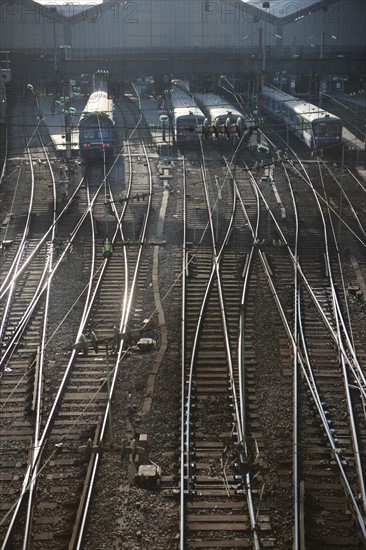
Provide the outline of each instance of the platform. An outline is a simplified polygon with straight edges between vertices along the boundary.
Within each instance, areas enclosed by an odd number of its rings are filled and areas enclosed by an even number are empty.
[[[136,98],[130,97],[141,109],[152,136],[153,143],[156,145],[173,145],[173,138],[171,134],[171,129],[168,122],[166,123],[165,140],[164,142],[163,139],[162,123],[160,119],[160,115],[166,115],[166,110],[162,108],[162,100],[157,100],[150,98],[144,98],[139,101]]]
[[[349,104],[357,105],[362,108],[366,108],[366,97],[353,95],[339,94],[338,94],[333,97],[333,99],[337,100],[341,100]]]
[[[51,109],[53,104],[51,99],[45,97],[41,97],[40,104],[41,115],[49,131],[51,139],[57,151],[66,152],[65,127],[65,117],[63,111],[63,107],[57,107],[53,114]],[[82,112],[86,104],[87,99],[83,97],[75,97],[69,102],[68,107],[72,107],[76,109],[76,113],[71,116],[71,124],[72,128],[71,141],[71,151],[79,151],[79,138],[78,123]]]
[[[365,143],[363,142],[358,138],[351,132],[346,128],[342,126],[342,141],[347,148],[350,149],[355,149],[361,151],[365,151]]]

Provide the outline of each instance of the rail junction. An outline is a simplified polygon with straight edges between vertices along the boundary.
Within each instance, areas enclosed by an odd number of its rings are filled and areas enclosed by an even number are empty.
[[[84,165],[75,157],[61,162],[40,112],[39,97],[31,90],[24,103],[14,104],[15,123],[9,125],[8,156],[0,187],[4,200],[0,280],[1,532],[2,548],[57,549],[99,548],[200,549],[364,549],[366,537],[365,448],[365,308],[366,185],[362,166],[353,151],[343,150],[343,156],[310,151],[274,121],[243,146],[240,139],[221,148],[199,137],[194,147],[159,150],[138,94],[131,93],[115,104],[117,146],[113,161]]]

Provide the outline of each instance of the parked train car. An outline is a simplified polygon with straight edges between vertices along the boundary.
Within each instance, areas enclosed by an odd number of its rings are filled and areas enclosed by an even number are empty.
[[[172,113],[174,136],[176,142],[179,143],[191,142],[198,139],[203,132],[203,128],[205,117],[203,113],[196,104],[191,94],[175,84],[172,84],[170,97],[171,101],[173,114]]]
[[[232,105],[218,95],[211,93],[194,94],[196,102],[206,116],[208,123],[208,127],[204,128],[207,137],[212,134],[217,138],[226,138],[230,139],[236,137],[241,137],[247,128],[243,114]]]
[[[262,104],[264,109],[276,118],[288,126],[289,129],[311,149],[321,149],[327,147],[341,144],[342,138],[342,123],[340,118],[328,112],[317,106],[299,99],[270,86],[264,86],[262,90]]]
[[[79,121],[79,138],[80,156],[85,159],[95,159],[113,156],[114,134],[113,100],[109,98],[107,92],[103,90],[98,90],[91,94]]]

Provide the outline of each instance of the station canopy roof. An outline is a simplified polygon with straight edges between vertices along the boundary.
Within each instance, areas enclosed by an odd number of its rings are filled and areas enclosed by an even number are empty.
[[[72,17],[96,5],[103,3],[103,0],[33,0],[37,3],[47,7],[48,8],[52,7],[56,7],[58,12],[67,17]]]
[[[261,11],[269,16],[275,17],[280,19],[285,18],[295,19],[297,15],[300,17],[305,15],[312,11],[312,9],[318,8],[322,5],[326,6],[334,2],[336,0],[270,0],[266,1],[264,0],[240,0],[245,4],[260,11]]]
[[[244,0],[240,0],[244,8],[246,8],[254,12],[260,17],[293,20],[299,17],[299,19],[308,14],[314,9],[326,6],[333,3],[338,0]],[[67,18],[78,15],[87,9],[91,9],[97,5],[102,4],[108,5],[116,0],[33,0],[37,3],[49,7],[57,7],[57,11]],[[232,4],[234,0],[221,0],[226,3]],[[151,3],[155,0],[149,0]]]

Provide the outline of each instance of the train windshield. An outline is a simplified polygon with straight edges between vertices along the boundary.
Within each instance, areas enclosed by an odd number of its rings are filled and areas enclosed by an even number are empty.
[[[323,122],[315,124],[313,125],[314,133],[318,136],[322,138],[331,137],[329,138],[334,138],[340,135],[341,131],[341,126],[340,124],[336,122],[332,124],[331,124],[327,122],[322,123]]]
[[[101,129],[102,130],[96,129],[84,129],[83,132],[83,138],[92,140],[95,139],[100,139],[104,140],[106,139],[110,139],[110,135],[111,135],[109,130]]]

